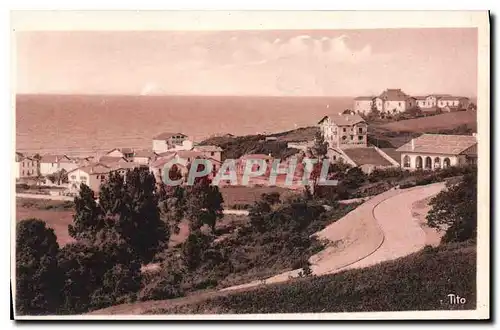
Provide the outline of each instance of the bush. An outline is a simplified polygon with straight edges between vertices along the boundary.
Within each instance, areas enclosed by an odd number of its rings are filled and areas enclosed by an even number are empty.
[[[57,311],[60,301],[60,296],[59,294],[62,283],[62,278],[58,267],[57,256],[59,249],[56,236],[53,229],[47,227],[44,221],[37,219],[28,219],[17,223],[16,234],[16,309],[17,313],[24,315],[53,314]]]

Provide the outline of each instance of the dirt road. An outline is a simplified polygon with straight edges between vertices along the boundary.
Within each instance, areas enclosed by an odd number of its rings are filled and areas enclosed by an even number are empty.
[[[402,190],[391,190],[374,197],[357,208],[338,221],[328,226],[316,235],[321,239],[326,239],[331,242],[328,247],[310,258],[311,268],[315,275],[322,275],[335,273],[347,269],[367,267],[385,261],[391,260],[408,255],[421,249],[426,243],[425,235],[417,220],[412,215],[412,203],[436,194],[444,188],[444,182]],[[300,270],[293,270],[259,281],[253,281],[245,284],[229,287],[221,290],[230,290],[248,288],[263,284],[274,283],[287,281],[291,277],[297,277]]]

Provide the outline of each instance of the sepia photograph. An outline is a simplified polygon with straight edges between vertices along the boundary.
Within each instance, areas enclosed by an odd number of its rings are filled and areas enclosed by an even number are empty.
[[[20,11],[11,13],[13,134],[12,145],[11,291],[15,319],[337,319],[489,319],[490,99],[490,43],[488,11],[272,12],[132,12]]]

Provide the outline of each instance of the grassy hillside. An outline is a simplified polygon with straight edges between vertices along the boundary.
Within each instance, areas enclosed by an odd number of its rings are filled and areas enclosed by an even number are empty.
[[[391,131],[395,131],[437,133],[440,131],[449,130],[465,125],[473,130],[477,130],[477,114],[473,111],[461,111],[459,112],[455,112],[445,113],[438,115],[413,119],[397,121],[388,123],[378,126],[382,130]]]
[[[287,147],[287,143],[293,141],[305,141],[314,139],[315,134],[319,128],[316,127],[307,127],[269,135],[223,136],[212,137],[201,142],[200,145],[217,145],[223,149],[222,156],[223,159],[236,159],[245,154],[270,154],[274,157],[284,159],[298,152],[297,149]],[[266,137],[275,137],[277,140],[266,141]]]
[[[365,269],[345,271],[334,275],[298,279],[288,283],[265,286],[254,290],[226,293],[215,293],[198,297],[192,296],[187,299],[171,301],[155,302],[154,308],[143,310],[147,314],[198,313],[270,313],[339,312],[392,311],[474,309],[476,297],[476,246],[470,242],[460,244],[443,245],[436,248],[426,248],[422,251],[394,261],[387,262]],[[467,299],[464,305],[450,303],[448,294],[453,293]]]

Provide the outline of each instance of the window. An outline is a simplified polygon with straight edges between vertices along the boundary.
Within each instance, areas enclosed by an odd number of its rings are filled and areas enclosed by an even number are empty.
[[[73,180],[77,179],[76,178],[76,175],[72,175],[71,178]]]
[[[348,137],[344,135],[343,137],[342,135],[342,140],[346,140],[347,138]]]
[[[343,131],[344,132],[348,131],[347,130],[344,126]]]
[[[215,152],[210,152],[210,155],[213,156],[215,155]]]
[[[401,102],[398,102],[398,104],[401,108]]]
[[[22,171],[22,175],[24,176],[25,175],[25,171],[23,169]]]
[[[407,155],[405,155],[403,159],[403,167],[407,167],[406,168],[410,167],[410,157]]]
[[[361,134],[363,133],[363,128],[361,127],[359,128],[358,129],[358,133]]]
[[[358,136],[358,140],[361,141],[363,140],[363,136]]]
[[[355,138],[354,137],[353,135],[350,135],[350,139],[351,141]]]

